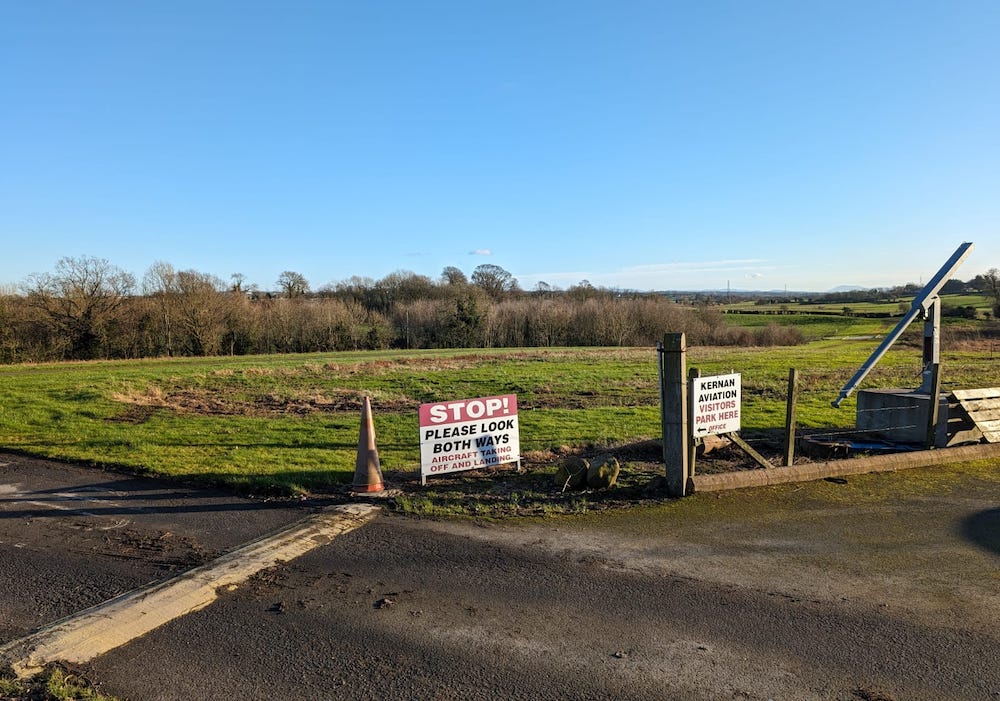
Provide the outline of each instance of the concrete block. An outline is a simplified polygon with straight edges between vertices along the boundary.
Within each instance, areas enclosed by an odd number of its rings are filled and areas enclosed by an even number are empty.
[[[870,389],[857,392],[857,412],[856,425],[859,430],[870,432],[884,439],[901,443],[924,444],[926,439],[928,415],[930,402],[928,394],[905,389]],[[935,445],[940,448],[948,444],[948,402],[946,394],[941,394],[939,398],[938,417],[935,436]]]

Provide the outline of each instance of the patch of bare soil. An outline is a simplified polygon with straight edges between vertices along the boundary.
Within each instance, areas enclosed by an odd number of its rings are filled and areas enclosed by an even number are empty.
[[[258,417],[360,411],[365,393],[355,389],[327,388],[303,389],[282,394],[274,393],[248,394],[238,387],[223,382],[204,387],[148,387],[138,392],[119,392],[112,397],[126,406],[125,410],[107,421],[126,423],[143,423],[158,409],[167,409],[181,413],[211,416],[237,416]],[[484,353],[470,353],[451,357],[404,357],[343,364],[333,363],[309,364],[298,367],[269,367],[249,368],[239,371],[224,369],[211,373],[212,377],[259,376],[298,379],[331,374],[343,377],[386,374],[402,367],[418,366],[428,372],[475,368],[494,356]],[[530,398],[523,398],[518,402],[523,409],[579,409],[606,406],[632,407],[656,405],[659,400],[656,391],[643,381],[631,385],[625,384],[612,391],[585,391],[569,395],[544,387],[535,387]],[[575,351],[544,350],[506,354],[505,358],[526,361],[543,361],[561,357],[575,357]],[[414,412],[420,401],[408,397],[394,398],[381,397],[378,402],[380,412]],[[634,351],[610,349],[604,355],[609,358],[629,357]]]
[[[388,499],[388,506],[395,511],[440,514],[468,514],[484,516],[532,516],[553,513],[576,513],[624,508],[639,504],[661,502],[667,498],[662,446],[659,441],[649,440],[609,447],[597,446],[582,448],[563,447],[549,451],[528,451],[522,454],[521,472],[513,465],[429,478],[426,486],[421,486],[419,476],[410,471],[385,471],[383,476],[395,495]],[[556,480],[555,473],[560,464],[575,457],[589,461],[605,455],[618,459],[620,470],[616,484],[608,489],[570,489]],[[695,469],[698,474],[719,473],[763,468],[734,444],[728,444],[696,457]],[[763,432],[745,436],[756,450],[776,466],[782,464],[783,452],[781,432]],[[796,463],[809,462],[811,458],[796,456]]]
[[[112,417],[106,418],[107,421],[116,423],[139,424],[146,422],[155,412],[157,407],[151,405],[133,404],[126,407],[124,412]]]
[[[156,410],[164,408],[181,413],[209,416],[239,416],[252,417],[297,415],[301,416],[318,413],[360,412],[365,394],[356,390],[340,389],[306,392],[283,395],[271,393],[247,397],[219,387],[207,388],[187,388],[168,391],[152,390],[143,394],[117,395],[115,399],[127,405],[125,411],[107,420],[124,423],[141,423],[149,419]],[[641,391],[623,391],[619,397],[609,397],[608,393],[582,392],[571,396],[546,392],[542,387],[531,400],[523,399],[518,403],[523,410],[555,408],[566,409],[582,409],[608,405],[623,407],[654,406],[659,400],[655,395]],[[409,398],[379,398],[379,412],[416,412],[419,402]]]
[[[285,396],[270,394],[244,399],[211,390],[188,389],[165,396],[165,406],[176,411],[207,415],[265,416],[274,415],[303,415],[321,412],[329,413],[338,412],[356,412],[361,410],[363,399],[363,393],[347,390],[338,391],[333,394],[314,393],[307,395],[295,395]],[[386,410],[402,410],[404,407],[386,407]]]
[[[114,398],[128,407],[120,414],[107,420],[128,423],[140,423],[148,419],[158,409],[167,409],[181,413],[209,416],[238,416],[253,417],[287,415],[306,415],[316,413],[359,412],[362,408],[364,393],[354,390],[340,390],[283,395],[271,393],[257,396],[246,397],[218,388],[189,388],[166,392],[154,389],[143,394],[118,395]],[[380,409],[389,412],[416,411],[417,401],[384,399],[380,403]]]

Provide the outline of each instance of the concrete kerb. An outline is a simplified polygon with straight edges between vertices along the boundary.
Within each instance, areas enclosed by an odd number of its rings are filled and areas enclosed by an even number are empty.
[[[172,578],[125,594],[46,626],[24,638],[0,646],[0,671],[8,669],[22,680],[41,670],[47,663],[59,661],[80,664],[143,635],[175,618],[200,610],[214,601],[222,590],[237,586],[259,571],[293,559],[346,533],[365,524],[377,514],[379,507],[368,504],[349,504],[332,508],[307,517],[271,534],[250,542],[213,561]]]
[[[817,480],[827,478],[879,472],[886,472],[959,462],[996,458],[1000,458],[1000,444],[981,444],[975,445],[908,452],[806,464],[770,469],[759,469],[719,474],[696,475],[689,480],[695,492],[709,492]]]

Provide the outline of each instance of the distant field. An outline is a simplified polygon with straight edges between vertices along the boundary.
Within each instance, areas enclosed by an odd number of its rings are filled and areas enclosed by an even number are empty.
[[[613,446],[660,437],[655,348],[595,349],[386,352],[0,366],[0,446],[41,456],[148,471],[152,473],[224,483],[248,489],[313,490],[348,482],[353,475],[362,395],[371,395],[380,456],[386,469],[416,471],[420,468],[416,408],[424,402],[513,393],[519,398],[522,450],[541,454],[560,446]],[[689,363],[706,373],[743,372],[745,430],[782,427],[788,368],[800,369],[799,424],[809,427],[853,426],[852,401],[837,411],[829,403],[874,347],[875,341],[820,340],[799,347],[738,349],[696,348],[689,350]],[[987,353],[945,352],[943,377],[946,387],[1000,385],[997,364]],[[919,352],[910,348],[890,351],[866,382],[867,386],[915,386],[919,384]]]
[[[991,298],[981,295],[949,295],[941,297],[943,306],[972,306],[981,311],[989,311],[992,306],[992,302]]]
[[[754,301],[747,301],[724,305],[728,309],[736,309],[756,311],[763,311],[785,310],[805,314],[818,312],[831,313],[843,313],[846,307],[853,313],[885,313],[900,316],[909,310],[912,299],[900,299],[889,302],[849,302],[801,303],[793,302],[787,303],[779,301],[773,304],[759,304]],[[982,315],[991,310],[992,304],[991,298],[983,295],[943,295],[941,299],[943,308],[972,306]]]
[[[729,324],[740,327],[756,328],[771,325],[798,327],[808,341],[832,337],[865,336],[888,333],[898,322],[898,318],[886,319],[875,319],[841,316],[832,316],[803,313],[792,313],[785,315],[753,314],[727,314],[726,319]]]
[[[770,325],[793,326],[799,329],[808,341],[836,337],[883,335],[892,330],[909,309],[912,300],[902,300],[894,302],[872,303],[868,302],[831,304],[790,303],[758,304],[752,301],[748,301],[725,305],[727,322],[731,325],[752,328]],[[974,307],[980,320],[987,318],[991,311],[991,299],[982,295],[947,295],[942,297],[942,304],[945,308]],[[942,319],[943,327],[956,330],[983,322],[948,316]],[[921,323],[918,319],[910,328],[909,335],[919,335]],[[891,314],[889,318],[866,318],[857,314]]]

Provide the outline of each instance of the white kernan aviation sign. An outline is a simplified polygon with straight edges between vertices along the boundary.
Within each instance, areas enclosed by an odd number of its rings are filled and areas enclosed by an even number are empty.
[[[421,483],[426,484],[426,476],[466,470],[480,469],[520,460],[519,443],[519,432],[516,394],[419,405],[421,463]]]
[[[736,373],[727,375],[694,378],[692,382],[692,394],[693,436],[702,436],[736,432],[740,431],[741,389],[741,374]]]

